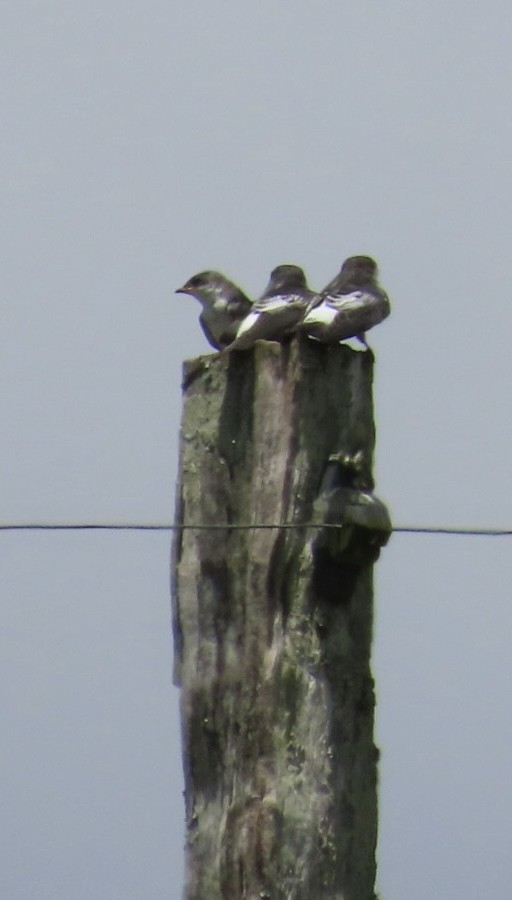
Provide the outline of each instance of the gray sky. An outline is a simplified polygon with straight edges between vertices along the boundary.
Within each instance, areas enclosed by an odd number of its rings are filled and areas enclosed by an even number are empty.
[[[252,293],[260,293],[274,264],[303,263],[314,286],[321,287],[352,252],[375,255],[393,302],[393,315],[370,335],[376,357],[377,493],[388,502],[396,522],[511,526],[510,338],[512,319],[508,288],[512,210],[512,62],[512,7],[504,0],[352,2],[260,0],[259,4],[114,0],[7,0],[2,9],[2,265],[0,491],[2,520],[168,520],[172,518],[182,359],[207,350],[193,301],[172,291],[195,271],[219,267]],[[168,583],[168,534],[0,534],[2,601],[0,673],[6,698],[1,741],[4,778],[1,896],[11,900],[180,900],[182,807],[177,694],[172,686]],[[395,536],[377,566],[375,669],[378,685],[378,742],[382,750],[379,888],[385,900],[474,900],[508,894],[512,797],[509,754],[512,746],[509,539]]]

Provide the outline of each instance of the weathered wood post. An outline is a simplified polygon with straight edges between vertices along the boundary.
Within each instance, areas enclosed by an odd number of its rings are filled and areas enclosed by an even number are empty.
[[[260,341],[252,351],[207,357],[186,363],[176,522],[188,527],[177,532],[174,545],[173,582],[175,680],[182,687],[181,702],[186,813],[186,900],[373,900],[377,819],[377,751],[373,742],[374,689],[370,666],[372,630],[372,565],[391,530],[385,507],[372,496],[370,475],[374,438],[371,392],[374,356],[340,345],[329,347],[296,339],[286,346]],[[295,528],[237,529],[235,525],[287,523]],[[304,525],[312,523],[343,523],[341,530]],[[194,524],[216,527],[195,531]]]

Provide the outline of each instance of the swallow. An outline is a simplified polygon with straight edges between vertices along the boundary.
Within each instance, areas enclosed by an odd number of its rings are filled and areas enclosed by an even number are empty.
[[[372,258],[364,256],[354,256],[345,260],[339,273],[327,285],[307,312],[299,328],[310,337],[322,342],[333,343],[356,337],[366,346],[365,332],[385,319],[390,313],[390,304],[388,296],[378,283],[377,265]]]
[[[202,305],[202,310],[198,320],[207,339],[211,346],[218,350],[222,350],[234,341],[240,324],[245,318],[253,306],[252,302],[235,283],[217,271],[205,271],[191,277],[176,293],[188,294],[196,298]]]
[[[227,349],[232,350],[240,350],[249,348],[258,340],[282,341],[292,334],[317,295],[308,288],[304,272],[300,267],[293,265],[281,265],[272,270],[269,282],[263,294],[253,305],[251,310],[239,326],[235,340]]]
[[[339,530],[325,530],[319,539],[319,546],[325,547],[332,556],[345,563],[358,564],[377,561],[381,547],[387,543],[392,532],[392,526],[388,510],[382,501],[373,494],[374,484],[369,468],[370,463],[361,450],[354,454],[344,453],[334,454],[329,457],[315,505],[320,518],[325,524],[339,524]]]

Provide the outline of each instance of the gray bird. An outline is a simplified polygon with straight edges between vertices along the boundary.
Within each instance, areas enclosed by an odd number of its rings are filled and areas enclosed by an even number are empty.
[[[377,282],[377,265],[372,258],[364,256],[355,256],[347,259],[343,264],[339,273],[324,289],[319,295],[317,300],[308,311],[299,329],[307,335],[322,342],[334,343],[356,336],[366,346],[365,332],[386,318],[390,312],[389,298]]]
[[[236,338],[228,350],[240,350],[249,348],[257,341],[262,339],[276,341],[283,340],[293,333],[317,294],[308,288],[302,268],[294,265],[280,265],[272,271],[269,282],[261,298],[254,303],[250,312],[239,326]]]
[[[216,349],[220,350],[226,347],[235,339],[240,323],[247,315],[252,307],[252,302],[237,285],[220,273],[215,271],[205,271],[191,277],[176,293],[188,294],[196,298],[202,305],[202,311],[199,320],[204,333],[210,345]]]

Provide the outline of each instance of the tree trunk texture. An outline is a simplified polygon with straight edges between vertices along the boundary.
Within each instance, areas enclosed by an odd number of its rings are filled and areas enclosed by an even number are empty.
[[[341,345],[327,346],[296,339],[286,345],[260,341],[252,351],[202,357],[184,364],[184,396],[176,522],[188,527],[177,531],[173,551],[173,606],[176,684],[180,684],[186,812],[186,900],[374,900],[377,825],[377,750],[373,743],[374,685],[370,667],[373,610],[372,567],[391,530],[385,508],[372,494],[371,474],[374,434],[372,403],[373,355]],[[346,460],[360,460],[363,490],[342,475]],[[236,529],[234,525],[296,523],[295,529]],[[343,523],[343,529],[318,528],[319,523]],[[221,526],[211,530],[193,530],[196,524]]]

